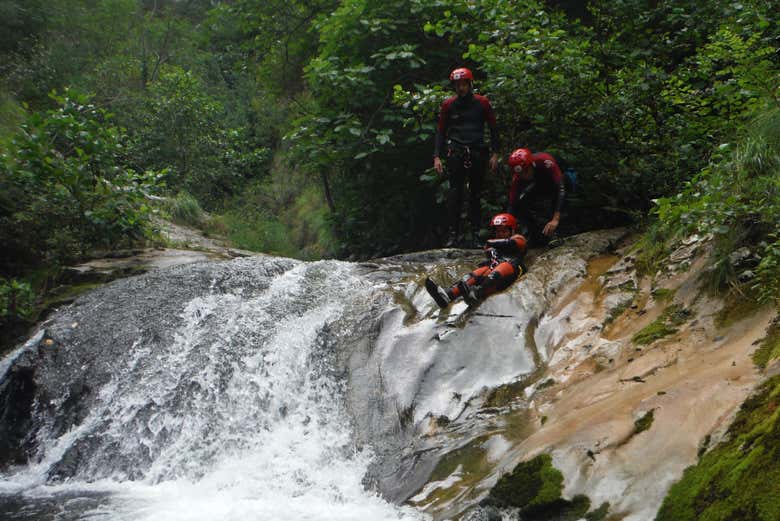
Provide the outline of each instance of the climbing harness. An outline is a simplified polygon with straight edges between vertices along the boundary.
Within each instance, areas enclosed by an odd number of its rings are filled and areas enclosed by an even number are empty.
[[[448,144],[448,157],[454,157],[462,159],[464,168],[469,169],[473,166],[472,155],[472,151],[470,146],[466,145],[450,140]]]

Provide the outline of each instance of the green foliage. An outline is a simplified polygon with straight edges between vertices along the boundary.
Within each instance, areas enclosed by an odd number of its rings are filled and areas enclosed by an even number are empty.
[[[343,251],[374,255],[400,249],[418,248],[440,219],[440,213],[432,202],[432,190],[420,187],[418,164],[431,162],[431,141],[412,138],[404,128],[404,117],[393,104],[394,87],[441,77],[445,72],[432,69],[429,64],[441,69],[441,58],[447,63],[457,51],[451,48],[448,55],[437,45],[433,45],[420,27],[419,20],[435,12],[435,8],[413,1],[387,3],[374,0],[363,0],[344,3],[319,24],[320,50],[306,68],[307,84],[312,95],[310,109],[294,122],[294,129],[286,138],[293,147],[295,164],[315,182],[319,182],[331,208],[334,231],[343,243]],[[430,136],[434,124],[426,121]]]
[[[333,256],[335,248],[335,242],[330,233],[329,213],[321,193],[316,187],[311,187],[300,194],[291,196],[287,208],[268,208],[267,203],[267,193],[271,190],[265,185],[254,186],[244,194],[240,203],[235,204],[235,208],[223,214],[222,219],[227,231],[228,238],[238,248],[309,260]]]
[[[204,219],[205,215],[198,201],[191,195],[186,192],[180,192],[173,198],[164,200],[164,208],[174,222],[195,227],[201,227],[204,223]]]
[[[511,148],[521,145],[550,151],[565,164],[576,164],[586,196],[577,204],[590,207],[583,216],[591,223],[603,220],[616,221],[613,212],[642,220],[653,198],[675,193],[707,157],[711,146],[735,131],[758,104],[777,84],[778,65],[773,56],[778,28],[770,6],[757,2],[739,5],[728,2],[656,2],[652,7],[640,2],[591,2],[588,25],[576,24],[537,1],[511,2],[495,0],[474,5],[443,1],[437,2],[443,14],[424,25],[428,33],[462,45],[465,58],[472,60],[487,77],[477,85],[493,99],[505,139]],[[416,114],[430,113],[435,106],[429,98],[430,86],[422,85],[394,97],[401,107],[409,109],[407,121],[413,122]],[[505,198],[503,186],[496,186],[489,197]],[[569,207],[570,215],[585,211],[579,206]]]
[[[675,197],[661,199],[656,203],[659,222],[651,233],[664,236],[671,241],[691,233],[712,234],[715,245],[712,275],[714,286],[721,288],[735,282],[737,274],[729,256],[740,247],[746,247],[760,261],[754,268],[756,276],[750,283],[761,301],[780,303],[780,248],[777,239],[780,235],[780,108],[774,107],[753,122],[742,139],[735,145],[725,144],[720,146],[708,165]]]
[[[530,521],[555,520],[572,521],[582,518],[590,507],[590,500],[585,496],[576,496],[570,501],[562,499],[563,475],[552,466],[552,460],[549,455],[543,454],[528,461],[518,464],[511,473],[503,475],[491,490],[486,502],[502,508],[519,508],[521,517]]]
[[[671,488],[656,517],[656,521],[766,521],[780,519],[780,492],[776,486],[780,481],[780,409],[777,404],[780,399],[780,377],[776,376],[764,383],[758,393],[747,400],[742,406],[729,430],[727,439],[702,457],[697,465],[686,470],[681,480]]]
[[[134,153],[138,162],[156,168],[168,168],[166,183],[171,189],[188,191],[211,208],[226,196],[236,192],[240,183],[242,171],[223,167],[222,162],[223,156],[232,153],[231,133],[221,125],[220,116],[223,109],[218,101],[206,93],[199,79],[189,72],[174,67],[168,68],[160,75],[159,81],[150,86],[150,95],[143,113],[143,123],[137,131]]]
[[[145,196],[159,187],[159,174],[152,172],[139,173],[124,165],[124,137],[121,129],[110,125],[110,115],[92,105],[87,96],[69,90],[63,96],[52,95],[60,107],[44,112],[35,112],[30,114],[3,154],[0,175],[0,236],[8,254],[3,269],[10,270],[19,263],[39,264],[63,262],[80,256],[93,247],[114,247],[134,242],[149,234],[148,218],[151,211]]]
[[[466,3],[453,0],[382,2],[378,0],[237,0],[232,2],[105,0],[1,0],[0,13],[0,90],[11,98],[0,105],[0,135],[17,125],[22,101],[39,112],[53,106],[47,93],[70,86],[96,94],[92,103],[111,111],[130,137],[125,156],[135,170],[165,170],[170,195],[186,190],[206,209],[240,217],[246,187],[262,187],[263,212],[249,211],[250,221],[275,221],[299,244],[308,239],[325,243],[304,246],[307,251],[364,256],[435,246],[441,239],[447,181],[430,172],[437,107],[450,93],[446,75],[456,66],[468,65],[477,74],[477,89],[490,97],[496,110],[506,152],[520,145],[551,152],[565,165],[576,166],[582,188],[564,218],[573,231],[645,218],[653,198],[673,196],[710,158],[714,145],[732,141],[747,116],[767,99],[777,100],[777,40],[780,30],[772,2],[599,0],[586,3],[494,0]],[[761,232],[764,242],[754,270],[765,297],[778,294],[779,235]],[[489,176],[484,197],[486,213],[505,207],[507,175]],[[314,203],[318,232],[286,217],[292,201]],[[293,171],[296,184],[278,192],[279,178]],[[744,244],[743,229],[735,230],[731,244]],[[720,265],[721,279],[734,276],[727,265]]]
[[[771,362],[780,357],[780,318],[776,318],[769,327],[764,338],[752,356],[753,360],[757,366],[763,369]]]
[[[9,280],[0,276],[0,324],[11,320],[24,319],[28,318],[32,313],[35,300],[35,296],[29,283],[25,281],[21,281],[14,278]]]
[[[25,114],[23,108],[8,95],[0,93],[0,142],[8,140],[22,122]]]

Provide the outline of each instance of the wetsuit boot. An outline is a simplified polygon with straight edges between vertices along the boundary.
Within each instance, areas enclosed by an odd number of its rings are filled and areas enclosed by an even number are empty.
[[[444,308],[448,306],[452,300],[447,291],[442,288],[435,283],[430,278],[426,277],[425,283],[425,287],[427,291],[435,301],[440,308]]]
[[[463,299],[467,304],[468,306],[472,306],[478,304],[481,299],[481,290],[480,286],[476,284],[472,285],[467,284],[462,281],[459,284],[459,291]]]

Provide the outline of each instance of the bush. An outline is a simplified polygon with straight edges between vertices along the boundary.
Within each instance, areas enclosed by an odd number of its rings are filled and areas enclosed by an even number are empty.
[[[737,145],[724,144],[719,147],[709,164],[676,196],[658,200],[656,212],[660,220],[649,233],[667,238],[670,242],[693,233],[712,235],[715,247],[712,274],[714,286],[719,288],[739,284],[741,278],[746,288],[754,290],[762,302],[780,303],[780,181],[780,108],[775,107],[753,121]],[[735,251],[745,247],[747,263],[737,264],[731,256]]]
[[[170,217],[176,223],[198,227],[203,226],[205,215],[197,199],[188,193],[181,191],[174,198],[170,198],[165,200],[164,206]]]
[[[0,324],[21,319],[27,319],[32,314],[35,299],[35,295],[29,283],[15,279],[6,279],[0,276]]]
[[[110,124],[110,115],[89,103],[89,96],[67,90],[63,96],[51,95],[59,106],[51,111],[30,113],[3,153],[0,165],[0,239],[6,251],[1,269],[5,272],[17,272],[30,265],[63,263],[80,257],[94,247],[110,248],[135,242],[148,234],[151,209],[147,204],[146,194],[158,188],[159,175],[154,172],[139,173],[125,166],[123,130]]]
[[[270,208],[264,204],[268,187],[264,185],[258,185],[253,187],[235,207],[224,214],[221,219],[226,226],[229,239],[235,247],[255,251],[303,259],[316,259],[333,256],[336,246],[330,231],[331,223],[328,218],[328,210],[321,193],[317,188],[311,187],[291,199],[287,207],[279,209]]]

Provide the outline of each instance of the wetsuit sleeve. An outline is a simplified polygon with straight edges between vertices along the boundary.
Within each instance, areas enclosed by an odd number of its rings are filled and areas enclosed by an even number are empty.
[[[526,249],[526,239],[521,235],[514,235],[507,239],[492,239],[487,241],[486,248],[492,248],[505,255],[511,255],[516,256],[524,254]]]
[[[443,102],[441,106],[437,125],[437,129],[435,139],[435,144],[434,157],[441,157],[445,147],[445,140],[446,138],[448,113],[450,109],[451,103],[449,99]]]
[[[494,112],[492,106],[490,106],[490,112],[491,116],[488,121],[490,134],[490,149],[492,153],[497,153],[500,148],[500,139],[498,129]]]
[[[561,211],[565,198],[565,185],[562,174],[559,167],[554,160],[551,167],[551,174],[557,186],[557,196],[554,203],[553,209],[553,213]]]
[[[512,177],[512,181],[510,186],[509,195],[508,210],[510,213],[514,211],[514,207],[518,197],[519,187],[519,179],[514,174]]]
[[[535,168],[538,164],[549,177],[556,188],[555,192],[555,196],[552,201],[552,213],[560,212],[565,200],[565,184],[563,179],[563,175],[557,163],[551,155],[546,153],[538,153],[533,156]]]

